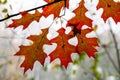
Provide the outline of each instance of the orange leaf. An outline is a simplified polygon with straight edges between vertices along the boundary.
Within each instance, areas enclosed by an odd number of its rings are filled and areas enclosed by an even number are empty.
[[[60,12],[62,7],[64,7],[65,5],[65,4],[64,0],[61,0],[61,1],[53,4],[45,7],[44,6],[42,15],[46,17],[47,17],[51,14],[55,15],[54,16],[54,18],[59,17]],[[54,0],[44,0],[48,3],[54,2]],[[69,0],[66,0],[66,7],[68,8],[69,4]]]
[[[77,52],[79,54],[84,51],[85,52],[86,52],[89,57],[94,57],[94,53],[98,51],[95,48],[97,45],[98,47],[97,38],[88,38],[87,39],[86,34],[92,31],[92,29],[89,29],[81,30],[81,28],[83,25],[92,26],[92,20],[91,20],[85,16],[85,14],[87,10],[84,6],[84,0],[83,0],[79,3],[79,7],[73,11],[76,15],[72,19],[68,21],[68,25],[73,26],[75,26],[69,34],[65,34],[65,29],[62,28],[58,30],[59,35],[55,38],[50,40],[50,41],[47,39],[48,29],[42,29],[43,33],[39,35],[33,35],[27,38],[33,41],[33,44],[32,44],[28,46],[20,46],[20,51],[19,51],[14,55],[18,56],[22,56],[21,55],[25,56],[25,60],[24,61],[21,65],[21,67],[24,67],[24,72],[25,72],[29,69],[33,70],[33,66],[35,62],[35,61],[39,61],[43,66],[44,64],[44,62],[47,56],[47,55],[43,50],[43,46],[44,44],[48,44],[48,42],[52,43],[56,43],[57,45],[56,49],[52,52],[49,54],[50,58],[50,62],[51,62],[57,58],[59,58],[62,66],[67,67],[70,62],[72,62],[71,55],[73,52]],[[20,12],[20,13],[22,16],[22,18],[18,19],[14,19],[12,24],[9,25],[9,27],[11,27],[15,28],[21,25],[25,26],[23,28],[23,29],[27,28],[31,22],[35,20],[35,21],[39,21],[42,15],[46,17],[53,13],[54,17],[54,18],[59,17],[60,12],[61,8],[65,6],[65,2],[63,1],[66,1],[66,5],[67,9],[69,5],[69,0],[59,0],[60,2],[55,3],[50,5],[43,8],[43,13],[39,13],[39,11],[35,10],[37,11],[33,14],[32,14],[25,12]],[[76,36],[78,40],[78,42],[77,46],[74,46],[68,43],[69,42],[67,41],[73,37]],[[46,0],[44,0],[48,3],[49,3],[53,2],[58,0]]]
[[[23,25],[23,29],[27,28],[31,22],[35,20],[36,21],[38,22],[41,16],[41,13],[40,12],[36,10],[34,14],[30,14],[26,12],[21,12],[19,13],[23,16],[19,19],[13,19],[13,23],[8,26],[8,27],[12,28],[13,26],[15,28],[21,25]]]
[[[79,31],[81,32],[79,33],[77,33],[76,36],[78,40],[78,42],[77,49],[79,54],[83,52],[83,51],[86,52],[89,57],[94,57],[94,53],[98,51],[94,48],[97,46],[98,46],[97,39],[98,38],[88,38],[87,39],[86,34],[92,31],[92,29],[88,29],[88,28],[84,30]]]
[[[56,59],[57,58],[59,58],[61,61],[61,65],[67,67],[69,62],[72,62],[71,57],[72,52],[76,52],[76,47],[69,44],[68,41],[70,38],[74,36],[72,32],[68,33],[70,34],[65,34],[65,30],[63,28],[58,31],[59,32],[59,36],[55,38],[50,41],[52,43],[57,43],[57,48],[49,55],[50,57],[50,61],[52,61]]]
[[[92,26],[92,20],[86,17],[85,14],[87,10],[84,6],[84,0],[83,0],[79,3],[79,7],[73,11],[76,15],[75,14],[75,18],[74,16],[73,18],[69,20],[67,25],[72,26],[70,25],[75,26],[77,26],[79,24],[80,25],[79,28],[82,29],[80,28],[84,25],[86,25],[90,27]]]
[[[99,5],[98,3],[97,8],[103,8],[104,12],[103,11],[102,17],[104,20],[105,21],[110,17],[112,17],[115,21],[116,22],[120,21],[120,2],[114,2],[114,0],[99,0]]]
[[[32,40],[34,43],[32,45],[26,46],[20,46],[20,51],[15,54],[15,55],[20,56],[21,55],[25,56],[25,60],[24,61],[21,65],[21,67],[24,67],[24,72],[25,72],[29,69],[33,70],[31,69],[33,69],[34,62],[38,60],[43,66],[44,64],[45,59],[47,56],[43,51],[43,45],[48,43],[48,38],[47,40],[46,36],[48,32],[48,29],[43,29],[42,32],[43,30],[42,34],[38,35],[36,35],[28,37],[28,39]]]

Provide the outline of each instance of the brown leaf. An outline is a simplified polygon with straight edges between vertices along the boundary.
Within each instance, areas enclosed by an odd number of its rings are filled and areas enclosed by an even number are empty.
[[[40,17],[41,19],[41,14],[37,9],[34,14],[32,14],[25,12],[21,12],[19,13],[23,16],[19,19],[15,19],[11,20],[14,22],[7,27],[13,28],[11,27],[15,28],[21,25],[23,25],[23,29],[26,29],[29,25],[29,24],[35,20],[35,21],[39,22]]]
[[[34,35],[27,38],[31,40],[34,42],[34,43],[28,46],[20,46],[20,51],[15,54],[15,55],[20,56],[22,55],[25,56],[25,60],[24,61],[21,65],[21,67],[24,67],[24,72],[25,72],[29,69],[33,70],[31,69],[33,69],[33,64],[34,66],[35,61],[39,61],[43,66],[44,64],[45,58],[47,57],[46,53],[44,53],[43,49],[43,45],[48,43],[48,38],[47,40],[46,36],[48,32],[48,29],[43,29],[42,32],[43,30],[42,34],[38,35]]]

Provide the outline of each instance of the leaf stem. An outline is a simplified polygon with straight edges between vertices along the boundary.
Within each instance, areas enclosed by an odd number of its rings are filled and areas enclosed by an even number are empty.
[[[63,0],[56,0],[52,2],[44,5],[33,8],[25,11],[26,12],[28,12],[33,11],[37,9],[46,7],[47,6],[51,5],[55,3],[57,3],[61,1],[65,1]],[[1,19],[0,18],[0,22],[4,21],[12,17],[20,15],[20,12],[15,14],[9,15],[5,18]]]

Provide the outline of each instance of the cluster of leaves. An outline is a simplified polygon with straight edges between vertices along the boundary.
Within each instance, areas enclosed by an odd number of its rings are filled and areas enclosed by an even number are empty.
[[[68,20],[66,27],[70,26],[72,30],[67,34],[65,34],[65,30],[66,29],[62,28],[57,31],[59,34],[58,36],[50,40],[47,39],[47,35],[49,30],[49,28],[42,29],[42,34],[38,35],[32,35],[27,38],[28,39],[33,41],[33,44],[31,44],[28,46],[21,45],[20,48],[20,49],[15,55],[19,56],[23,55],[25,56],[25,60],[24,61],[21,65],[21,67],[24,67],[24,72],[25,72],[29,69],[33,70],[33,66],[35,61],[39,61],[43,66],[45,61],[46,57],[50,56],[50,62],[51,62],[57,58],[59,58],[61,62],[61,66],[67,67],[70,62],[72,62],[71,55],[74,52],[80,54],[83,52],[86,52],[89,57],[94,57],[94,53],[98,51],[95,48],[97,45],[98,47],[97,38],[94,37],[92,38],[85,37],[87,36],[85,35],[93,31],[92,26],[92,20],[85,16],[85,14],[87,10],[84,5],[84,0],[81,0],[78,7],[72,12],[76,14],[75,15],[72,19]],[[48,6],[42,7],[43,11],[41,14],[37,9],[34,14],[31,14],[26,11],[22,12],[20,12],[20,15],[23,16],[19,19],[13,19],[13,23],[8,26],[10,28],[15,28],[21,25],[23,25],[23,29],[26,29],[32,21],[36,21],[39,22],[39,20],[41,17],[42,16],[47,17],[51,14],[55,15],[54,16],[54,19],[60,17],[60,12],[63,7],[65,7],[69,9],[69,0],[43,0],[49,4],[53,2],[55,3]],[[107,18],[112,17],[115,21],[116,22],[120,21],[120,3],[117,3],[112,0],[99,0],[99,2],[96,9],[103,8],[104,10],[102,17],[104,20],[105,22]],[[51,45],[52,43],[56,43],[57,45],[56,49],[48,55],[43,51],[43,46],[44,44],[48,44]],[[78,40],[78,44],[75,46],[69,44],[68,40],[74,37],[75,37],[75,35]],[[85,25],[89,26],[90,27],[86,29],[82,29],[82,26]]]

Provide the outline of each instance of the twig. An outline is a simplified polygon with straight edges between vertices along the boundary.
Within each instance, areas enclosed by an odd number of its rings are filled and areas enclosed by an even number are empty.
[[[119,72],[117,66],[116,67],[115,63],[107,50],[106,47],[102,46],[104,49],[107,55],[109,60],[110,60],[114,67],[117,72]]]
[[[58,17],[60,17],[65,16],[66,8],[66,2],[67,4],[66,0],[64,0],[64,8],[63,6],[64,11],[62,15]]]
[[[41,6],[30,9],[25,11],[26,12],[28,12],[36,10],[40,8],[44,8],[45,7],[53,4],[61,1],[66,1],[64,0],[56,0],[52,2]],[[15,14],[9,15],[5,18],[1,19],[0,18],[0,22],[1,22],[15,16],[20,15],[20,12]]]
[[[109,19],[108,23],[110,27],[110,31],[112,35],[115,46],[116,53],[117,57],[118,65],[118,71],[120,75],[120,59],[119,50],[116,38],[114,33],[111,27],[111,24]]]
[[[105,51],[108,57],[108,58],[111,62],[116,71],[119,72],[117,66],[116,66],[114,61],[110,55],[106,48],[106,46],[104,46],[101,42],[102,41],[98,41],[100,42],[100,45]],[[95,32],[98,39],[100,39],[99,35]]]

